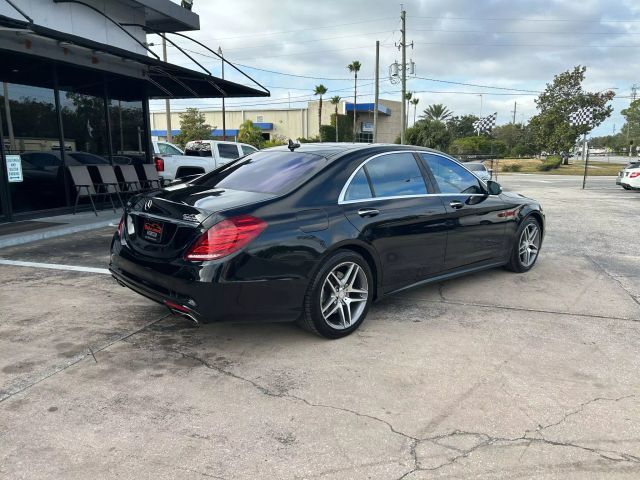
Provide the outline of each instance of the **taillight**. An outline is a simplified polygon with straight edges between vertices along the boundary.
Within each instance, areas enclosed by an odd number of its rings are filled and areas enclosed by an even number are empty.
[[[125,215],[124,214],[121,218],[117,228],[117,233],[120,238],[122,235],[123,228]]]
[[[155,167],[158,172],[163,172],[164,170],[164,162],[163,158],[155,156],[154,159]]]
[[[629,175],[630,178],[635,178],[640,176],[640,172],[631,172]]]
[[[224,220],[216,224],[201,235],[191,249],[185,254],[185,259],[198,261],[218,259],[240,250],[255,238],[267,227],[267,223],[262,220],[252,216],[246,215],[242,215]]]

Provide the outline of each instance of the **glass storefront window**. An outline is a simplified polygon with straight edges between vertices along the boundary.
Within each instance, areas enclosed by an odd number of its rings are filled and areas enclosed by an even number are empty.
[[[14,212],[36,211],[66,206],[64,170],[60,153],[59,133],[55,102],[55,94],[53,89],[1,82],[0,97],[0,117],[6,161],[14,161],[14,173],[9,176],[8,190]]]
[[[104,98],[68,91],[60,90],[60,101],[66,152],[84,152],[108,158],[108,149]],[[69,165],[77,163],[70,161]]]
[[[109,114],[111,129],[112,149],[114,157],[114,164],[119,164],[126,163],[138,165],[146,162],[146,151],[148,147],[148,137],[145,128],[143,104],[142,101],[125,101],[113,99],[109,101]]]

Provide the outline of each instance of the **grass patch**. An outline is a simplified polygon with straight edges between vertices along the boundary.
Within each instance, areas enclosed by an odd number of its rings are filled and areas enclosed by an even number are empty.
[[[549,170],[542,170],[545,161],[540,159],[501,159],[498,163],[498,172],[503,173],[513,172],[543,174],[562,175],[582,175],[584,172],[584,163],[574,160],[570,160],[570,165],[561,165],[557,168],[553,168]],[[618,172],[624,168],[624,165],[590,160],[589,163],[588,174],[591,176],[617,176]]]

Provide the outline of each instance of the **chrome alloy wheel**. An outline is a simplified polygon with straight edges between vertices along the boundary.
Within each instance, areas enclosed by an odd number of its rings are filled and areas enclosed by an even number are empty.
[[[538,226],[534,223],[529,223],[524,229],[521,234],[519,244],[519,256],[521,264],[525,267],[530,267],[535,261],[537,257],[540,245],[540,231]]]
[[[333,328],[340,330],[347,329],[356,323],[361,317],[367,303],[369,286],[366,273],[359,265],[353,262],[345,262],[339,264],[328,273],[323,284],[320,299],[320,307],[324,320]]]

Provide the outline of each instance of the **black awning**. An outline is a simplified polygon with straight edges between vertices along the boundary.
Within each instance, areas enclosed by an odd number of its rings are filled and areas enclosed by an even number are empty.
[[[168,63],[160,60],[116,47],[38,25],[6,17],[0,15],[0,26],[22,29],[40,37],[58,42],[66,42],[79,47],[109,55],[146,66],[147,74],[145,91],[151,99],[182,98],[211,98],[268,97],[271,93],[266,89],[259,89],[222,79],[211,75]]]

